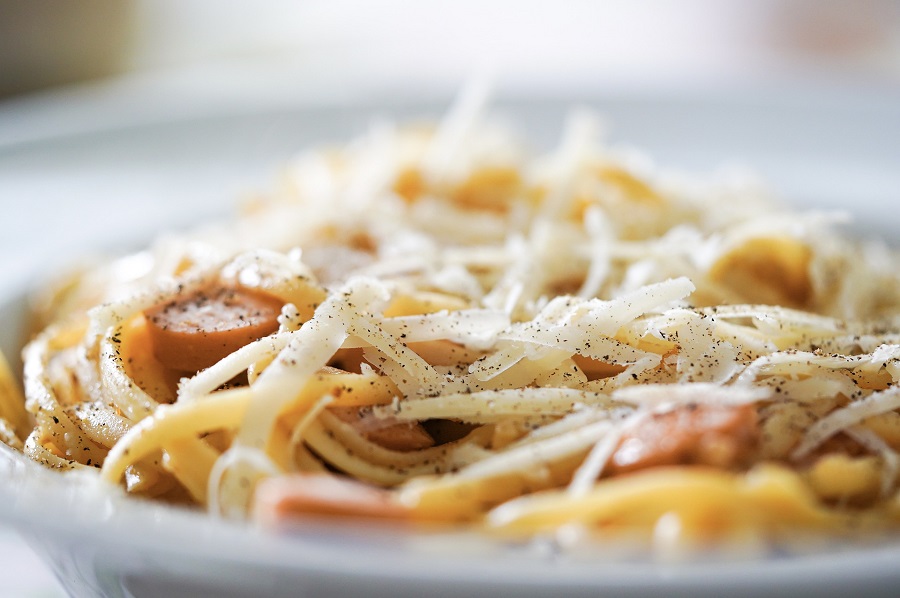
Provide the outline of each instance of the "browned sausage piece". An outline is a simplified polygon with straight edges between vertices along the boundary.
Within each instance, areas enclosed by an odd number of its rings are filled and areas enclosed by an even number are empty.
[[[708,405],[691,403],[663,413],[655,414],[638,425],[636,429],[624,435],[610,461],[607,470],[611,473],[620,473],[662,465],[699,464],[726,468],[739,467],[750,464],[759,442],[759,431],[755,406],[751,405]]]
[[[389,491],[354,480],[342,478],[331,474],[314,474],[310,473],[271,478],[260,481],[254,493],[254,514],[257,520],[266,525],[274,525],[296,517],[311,516],[330,516],[398,520],[409,519],[409,510],[394,499]]]
[[[218,287],[205,290],[152,307],[145,312],[155,356],[164,365],[180,371],[197,371],[208,367],[244,345],[276,331],[278,327],[277,319],[284,301],[270,295],[237,287]]]
[[[357,408],[352,407],[344,408],[337,407],[331,409],[331,412],[343,421],[350,424],[368,440],[390,450],[405,452],[420,450],[433,446],[435,442],[431,435],[417,422],[412,422],[389,420],[380,420],[376,418],[364,418],[363,413]]]

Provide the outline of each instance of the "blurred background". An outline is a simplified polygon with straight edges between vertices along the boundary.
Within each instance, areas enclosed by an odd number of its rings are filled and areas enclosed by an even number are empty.
[[[709,90],[806,89],[818,85],[827,94],[900,90],[900,2],[891,0],[457,0],[453,2],[393,0],[236,0],[226,4],[211,0],[0,0],[0,144],[139,121],[228,112],[238,106],[327,102],[364,103],[373,99],[446,100],[473,74],[490,74],[499,93],[507,97],[578,98],[607,93],[702,94]]]
[[[281,73],[283,87],[391,90],[399,88],[408,94],[450,89],[475,70],[492,68],[509,89],[550,93],[614,85],[678,87],[728,82],[848,79],[900,83],[900,3],[892,0],[471,0],[453,2],[388,0],[241,0],[225,4],[211,0],[0,0],[0,96],[8,97],[54,86],[119,77],[150,78],[190,74],[213,84],[253,85],[273,73]]]
[[[67,134],[192,115],[226,114],[236,106],[386,102],[393,98],[446,101],[471,74],[493,74],[498,89],[506,96],[568,98],[635,93],[682,97],[729,90],[733,97],[768,90],[804,89],[803,101],[843,108],[850,120],[823,141],[865,144],[865,133],[853,134],[854,105],[881,107],[888,121],[875,121],[884,139],[900,141],[897,107],[900,96],[900,2],[893,0],[499,0],[411,1],[315,0],[0,0],[0,205],[7,209],[0,221],[0,274],[7,280],[24,275],[101,232],[82,215],[104,213],[100,225],[119,217],[133,230],[142,222],[148,230],[169,222],[170,212],[148,208],[166,199],[191,218],[185,198],[229,197],[253,184],[233,173],[257,167],[256,177],[288,148],[248,134],[251,125],[218,132],[219,120],[198,131],[209,141],[192,147],[194,132],[136,130],[120,138],[55,143]],[[818,201],[846,202],[846,193],[867,186],[880,206],[898,205],[897,150],[885,153],[881,145],[870,164],[835,183],[822,179],[820,163],[794,170],[776,181],[792,193],[805,188]],[[10,529],[0,527],[0,596],[61,596],[50,574]],[[689,119],[666,156],[664,143],[657,148],[665,158],[686,156],[683,140],[699,131]],[[266,152],[239,150],[235,130],[255,140]],[[40,229],[40,243],[23,259],[20,247]],[[778,154],[768,163],[760,152],[760,166],[778,179]],[[735,148],[744,138],[770,150],[772,140],[731,135]],[[823,122],[820,113],[801,125],[812,132]],[[208,149],[216,159],[198,163],[197,147]],[[737,129],[725,127],[715,141],[720,142]],[[264,121],[274,130],[284,122]],[[638,140],[643,129],[631,126]],[[164,164],[170,177],[158,175]]]

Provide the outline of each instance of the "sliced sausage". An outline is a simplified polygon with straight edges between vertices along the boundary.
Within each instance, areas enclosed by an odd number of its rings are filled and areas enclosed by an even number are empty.
[[[267,294],[238,287],[218,287],[197,292],[150,308],[145,313],[156,358],[166,366],[181,371],[197,371],[208,367],[244,345],[278,330],[277,318],[283,305],[283,301]]]
[[[369,441],[391,450],[406,452],[425,449],[433,446],[435,442],[431,435],[417,422],[398,421],[391,419],[382,419],[368,416],[358,408],[352,407],[346,408],[336,407],[329,410],[343,421],[350,424]]]
[[[759,429],[754,405],[707,405],[693,403],[678,407],[668,412],[655,414],[621,439],[608,465],[607,472],[619,473],[663,465],[697,464],[728,468],[750,465],[759,443]]]
[[[258,484],[254,494],[254,515],[262,524],[273,525],[299,517],[307,516],[349,517],[397,520],[409,519],[409,509],[400,504],[389,491],[357,481],[328,474],[301,474],[265,479]]]

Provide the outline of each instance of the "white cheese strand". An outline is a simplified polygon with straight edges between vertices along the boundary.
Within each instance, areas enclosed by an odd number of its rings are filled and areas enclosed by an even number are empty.
[[[845,407],[835,410],[812,425],[803,439],[790,455],[794,461],[802,459],[810,454],[824,442],[836,434],[860,423],[864,419],[900,408],[900,387],[892,387],[885,390],[875,392],[864,399],[851,403]]]

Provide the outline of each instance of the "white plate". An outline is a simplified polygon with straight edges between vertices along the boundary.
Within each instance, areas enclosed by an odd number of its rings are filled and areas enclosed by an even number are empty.
[[[128,500],[48,471],[5,450],[0,451],[0,520],[15,526],[48,561],[65,587],[75,595],[140,596],[347,595],[392,596],[536,596],[559,592],[568,595],[681,595],[700,596],[778,594],[803,595],[893,595],[900,586],[900,546],[840,550],[808,555],[713,563],[661,564],[632,559],[586,560],[492,542],[482,538],[326,526],[280,537],[240,525],[214,521],[201,514]],[[93,247],[134,245],[155,230],[184,225],[204,215],[227,212],[240,193],[266,186],[282,161],[310,143],[344,140],[361,131],[374,116],[437,115],[435,106],[258,109],[204,119],[177,119],[0,145],[0,194],[5,206],[27,205],[0,222],[0,273],[21,281]],[[704,171],[735,160],[755,167],[780,195],[799,205],[849,209],[857,216],[856,230],[879,234],[896,244],[900,227],[900,98],[867,94],[838,96],[796,92],[743,96],[732,95],[668,98],[610,96],[584,102],[610,117],[612,140],[624,140],[648,151],[661,165]],[[502,109],[523,126],[536,145],[548,146],[556,137],[569,102],[509,102]],[[14,357],[24,321],[23,284],[6,287],[0,322],[19,324],[0,327],[0,349]]]

